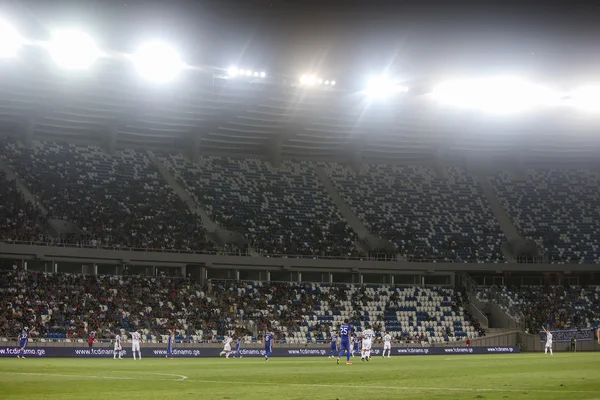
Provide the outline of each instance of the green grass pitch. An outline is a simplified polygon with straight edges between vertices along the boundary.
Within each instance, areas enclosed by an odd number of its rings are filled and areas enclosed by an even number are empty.
[[[259,358],[227,359],[167,359],[146,358],[141,361],[104,359],[0,359],[0,396],[1,400],[22,399],[66,400],[73,399],[179,399],[312,399],[370,399],[504,399],[585,400],[600,399],[600,353],[561,353],[553,355],[531,354],[464,356],[407,356],[387,358],[375,357],[368,363],[355,359],[353,365],[339,364],[326,358],[273,358],[267,362]]]

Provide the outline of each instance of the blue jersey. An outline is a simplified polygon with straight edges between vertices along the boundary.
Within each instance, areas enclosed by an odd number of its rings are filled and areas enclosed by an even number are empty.
[[[236,341],[236,351],[239,351],[241,343],[241,338],[237,338]]]
[[[273,342],[274,337],[272,333],[266,333],[264,336],[264,340],[265,348],[271,349],[272,345],[272,340]]]
[[[339,331],[341,340],[340,341],[340,351],[349,351],[350,349],[350,339],[352,331],[352,326],[348,324],[344,324],[340,327]]]
[[[170,334],[168,337],[168,348],[171,349],[172,349],[172,348],[174,341],[174,335]]]
[[[24,347],[27,342],[28,338],[28,332],[23,332],[19,334],[19,339],[20,347]]]
[[[336,333],[335,332],[331,332],[331,338],[330,349],[335,350],[337,349],[337,341],[338,337]]]

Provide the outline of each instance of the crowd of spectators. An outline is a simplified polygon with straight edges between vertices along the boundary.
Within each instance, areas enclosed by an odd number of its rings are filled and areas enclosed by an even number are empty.
[[[64,219],[73,222],[82,232],[68,239],[73,244],[84,243],[91,246],[164,250],[212,251],[212,243],[206,240],[200,218],[192,214],[166,182],[144,152],[128,150],[109,156],[96,146],[78,146],[72,144],[34,141],[29,148],[11,141],[0,147],[0,156],[5,160],[36,195],[49,212],[48,218]]]
[[[600,288],[596,287],[566,286],[509,286],[502,288],[500,294],[504,299],[504,310],[516,320],[521,323],[526,330],[532,333],[537,333],[544,327],[555,329],[584,328],[593,327],[600,319]],[[485,291],[478,295],[480,300],[489,301]]]
[[[45,240],[46,236],[42,228],[43,218],[38,209],[33,205],[27,202],[17,188],[15,180],[9,180],[4,171],[0,170],[0,238],[13,241],[32,242]]]
[[[158,340],[174,327],[180,340],[201,341],[222,340],[224,335],[255,336],[266,330],[274,331],[278,340],[306,342],[327,340],[331,329],[335,327],[334,315],[348,317],[359,327],[368,323],[381,332],[391,329],[396,340],[417,342],[427,340],[430,335],[425,327],[429,323],[439,329],[435,313],[420,312],[418,322],[414,308],[408,309],[399,294],[410,296],[421,292],[413,289],[336,285],[269,283],[230,281],[209,281],[203,286],[181,277],[117,275],[91,275],[29,272],[16,267],[0,271],[0,337],[15,337],[23,327],[33,328],[40,337],[51,338],[84,339],[94,330],[99,340],[112,338],[117,328],[129,332],[139,329],[147,338],[154,337]],[[455,311],[456,318],[448,321],[447,327],[452,329],[450,336],[455,336],[454,329],[463,329],[455,325],[463,309],[458,304],[444,303]],[[402,322],[402,329],[393,329],[400,326],[401,311],[415,316],[414,323]],[[422,292],[424,302],[437,292]]]
[[[504,260],[501,250],[502,243],[506,240],[479,185],[466,171],[455,168],[445,168],[443,176],[426,166],[406,165],[364,164],[360,172],[356,172],[336,163],[324,164],[326,172],[335,185],[338,191],[354,211],[373,232],[395,244],[400,252],[411,261],[500,262]]]
[[[237,159],[222,157],[200,157],[195,164],[187,162],[180,153],[160,157],[173,174],[194,197],[197,202],[210,212],[212,218],[222,226],[241,233],[247,238],[251,247],[264,256],[291,255],[344,257],[361,255],[355,249],[356,235],[343,218],[330,198],[309,163],[284,161],[280,167],[273,167],[267,162],[256,159]]]

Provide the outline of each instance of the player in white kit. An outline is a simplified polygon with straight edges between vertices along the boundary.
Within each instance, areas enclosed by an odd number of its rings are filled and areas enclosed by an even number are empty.
[[[550,354],[553,355],[552,346],[552,333],[544,327],[543,326],[544,332],[545,330],[547,336],[546,337],[545,350],[545,354],[547,354],[548,350],[550,350]]]
[[[390,334],[386,332],[383,338],[384,342],[384,345],[382,357],[385,357],[386,349],[388,353],[388,358],[390,358],[391,350],[391,336]]]
[[[133,359],[136,360],[136,350],[138,353],[140,361],[142,359],[141,354],[140,345],[141,339],[141,335],[139,332],[135,331],[136,332],[130,332],[130,333],[132,340],[132,349]]]
[[[119,359],[122,359],[122,348],[120,332],[118,329],[116,332],[113,353],[113,359],[117,359],[117,354]]]
[[[370,355],[372,346],[372,342],[375,335],[374,331],[368,326],[366,328],[362,333],[362,342],[361,361],[370,361]]]
[[[224,345],[224,349],[223,350],[220,354],[220,356],[224,354],[228,359],[231,352],[231,344],[233,340],[231,337],[225,337],[225,340],[223,341]]]

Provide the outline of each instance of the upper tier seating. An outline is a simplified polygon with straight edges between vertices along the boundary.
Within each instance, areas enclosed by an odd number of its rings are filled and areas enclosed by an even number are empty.
[[[190,213],[186,206],[164,180],[144,152],[126,150],[111,157],[95,146],[78,146],[70,144],[34,141],[29,149],[16,143],[8,143],[0,149],[0,158],[5,159],[39,198],[41,202],[49,211],[51,217],[73,221],[84,233],[83,240],[103,246],[154,249],[206,250],[211,248],[211,244],[206,242],[200,219]]]
[[[22,195],[17,189],[14,181],[8,180],[4,171],[0,170],[0,238],[13,241],[36,242],[45,240],[45,235],[40,227],[42,221],[42,217],[37,208],[25,201]]]
[[[355,235],[344,220],[322,186],[309,163],[285,161],[278,169],[259,159],[236,159],[216,157],[202,157],[194,164],[189,163],[180,155],[171,155],[162,159],[170,170],[204,208],[211,213],[214,220],[224,227],[239,231],[248,237],[251,246],[265,255],[275,255],[279,254],[300,255],[350,256],[354,249]]]
[[[372,164],[364,164],[360,175],[336,163],[325,164],[325,170],[338,190],[355,212],[373,231],[390,240],[411,260],[492,261],[503,261],[500,248],[505,238],[476,182],[459,169],[449,167],[446,171],[447,177],[439,178],[431,168],[419,166],[407,166]]]
[[[583,263],[600,263],[600,244],[597,240],[600,236],[600,178],[596,172],[576,169],[546,170],[537,170],[531,169],[519,176],[506,172],[495,175],[491,181],[501,202],[516,226],[524,236],[533,240],[546,251],[550,262]]]

